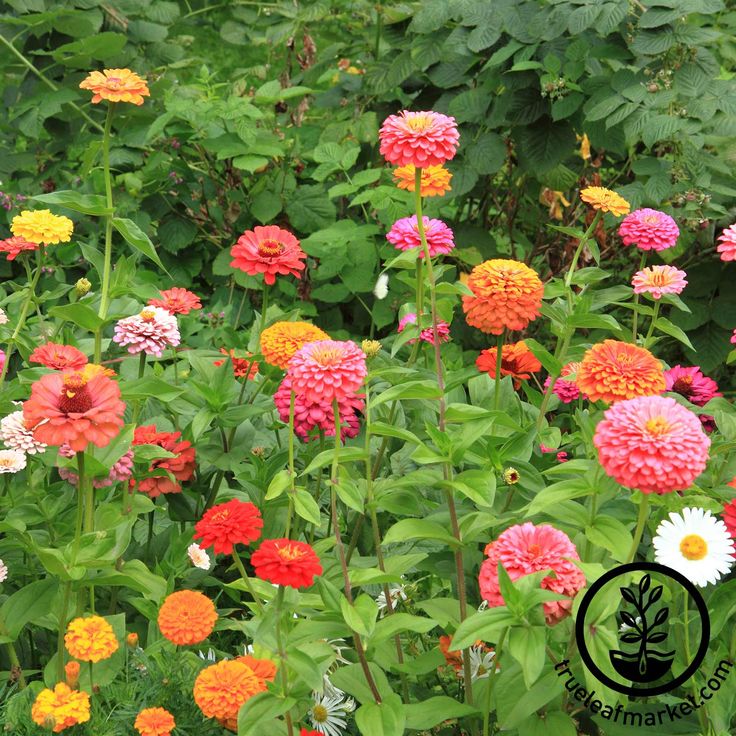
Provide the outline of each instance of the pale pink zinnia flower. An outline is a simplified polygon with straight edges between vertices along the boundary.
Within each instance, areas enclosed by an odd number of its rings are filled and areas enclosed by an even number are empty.
[[[0,450],[0,474],[10,473],[14,473],[18,472],[26,467],[26,457],[25,453],[19,450],[11,449],[6,450]]]
[[[34,437],[33,428],[29,429],[26,425],[22,410],[18,410],[4,417],[0,422],[0,437],[6,447],[30,454],[42,453],[47,447],[45,443],[37,441]]]
[[[698,416],[669,397],[653,396],[642,396],[614,403],[605,413],[603,420],[598,424],[594,437],[594,444],[598,450],[599,461],[606,473],[621,485],[647,493],[661,494],[686,490],[705,469],[711,442],[704,431]]]
[[[423,257],[423,252],[421,240],[418,229],[417,216],[413,216],[399,219],[393,225],[386,237],[397,249],[404,251],[414,248],[421,249],[418,253],[418,257]],[[455,246],[453,238],[453,232],[445,223],[438,219],[431,219],[422,217],[428,249],[431,257],[451,252]]]
[[[635,294],[649,293],[656,301],[666,294],[680,294],[688,283],[686,279],[686,272],[669,265],[656,265],[637,272],[632,279],[632,284]]]
[[[580,362],[572,362],[567,364],[562,368],[560,376],[556,380],[553,389],[554,393],[562,403],[568,404],[576,400],[580,397],[581,393],[575,381],[574,375],[580,366]],[[550,376],[545,381],[544,388],[547,389],[550,383]]]
[[[448,323],[438,319],[437,328],[438,339],[441,344],[450,340],[450,328]],[[407,313],[398,323],[397,331],[400,333],[409,325],[413,325],[417,323],[417,317],[416,313]],[[419,337],[421,341],[434,345],[434,330],[432,325],[421,330]],[[415,337],[407,341],[407,344],[414,344],[417,340]],[[430,320],[425,317],[425,323]]]
[[[504,604],[498,581],[498,562],[502,564],[512,582],[538,571],[551,570],[551,574],[542,579],[540,588],[570,597],[566,600],[544,602],[543,606],[546,622],[552,626],[570,613],[574,597],[586,584],[585,574],[571,561],[580,559],[575,546],[564,532],[545,524],[537,526],[528,522],[507,528],[495,541],[488,544],[485,549],[488,559],[483,562],[479,575],[480,592],[491,608]]]
[[[618,231],[625,245],[636,245],[640,250],[647,251],[651,250],[660,251],[673,247],[679,236],[679,229],[674,219],[670,216],[663,212],[649,208],[643,208],[635,211],[625,217],[620,226]]]
[[[93,488],[104,488],[109,487],[116,483],[129,480],[132,475],[134,465],[133,460],[134,454],[132,450],[129,450],[113,464],[108,474],[105,478],[94,478],[92,482]],[[78,475],[70,467],[58,467],[59,476],[74,486],[78,485]],[[58,453],[64,457],[71,457],[75,454],[69,445],[61,445]]]
[[[187,548],[187,553],[193,565],[198,568],[205,570],[209,570],[211,565],[210,555],[195,542]]]
[[[718,239],[719,243],[717,249],[721,260],[726,262],[736,260],[736,223],[735,223],[724,229]]]
[[[162,357],[164,349],[169,346],[177,346],[180,342],[180,335],[176,317],[165,309],[154,306],[147,306],[138,314],[122,319],[116,324],[113,341],[122,346],[128,346],[128,353],[137,354],[141,352],[158,357]]]
[[[379,132],[380,144],[380,152],[389,163],[401,166],[411,164],[418,168],[439,165],[455,156],[459,138],[455,119],[440,113],[429,111],[415,112],[403,111],[399,114],[389,116],[383,123]]]
[[[367,373],[366,358],[365,353],[352,341],[321,340],[306,344],[292,356],[287,370],[294,392],[310,402],[331,402],[335,399],[340,400],[352,395],[360,388]]]

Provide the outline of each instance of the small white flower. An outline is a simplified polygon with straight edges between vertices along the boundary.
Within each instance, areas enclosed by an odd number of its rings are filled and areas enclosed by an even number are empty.
[[[633,628],[632,627],[624,623],[622,623],[619,628],[619,633],[624,633],[629,630]],[[641,624],[641,617],[638,615],[635,619],[636,624]]]
[[[33,431],[27,428],[25,422],[22,409],[11,413],[0,421],[0,438],[8,448],[21,451],[30,454],[42,453],[47,447],[46,443],[39,442],[34,438]]]
[[[1,308],[0,309],[0,325],[4,325],[8,323],[9,320],[7,315],[5,311]]]
[[[494,666],[495,658],[495,650],[487,650],[483,645],[476,645],[469,648],[471,680],[474,681],[488,677],[491,670]],[[458,673],[460,677],[464,677],[464,669],[460,669]],[[497,666],[496,671],[501,670]]]
[[[210,648],[206,652],[198,651],[198,657],[205,661],[214,663],[216,660],[216,654],[214,649]]]
[[[341,736],[347,725],[347,715],[355,709],[355,702],[351,699],[344,699],[343,695],[330,696],[313,693],[314,702],[309,712],[310,718],[313,728],[326,736]]]
[[[13,449],[7,450],[0,450],[0,474],[5,473],[14,473],[18,472],[26,467],[26,456],[24,452]]]
[[[205,570],[210,570],[211,561],[207,552],[196,543],[192,543],[187,549],[187,553],[193,565],[198,568]]]
[[[389,588],[389,595],[392,606],[392,610],[399,601],[406,601],[408,597],[405,591],[405,585],[391,585]],[[375,601],[378,607],[379,613],[381,615],[387,610],[388,604],[384,590],[376,597]]]
[[[8,569],[4,562],[0,559],[0,583],[4,582],[7,579],[8,575]]]
[[[380,300],[385,299],[388,294],[389,275],[385,273],[381,273],[378,278],[374,287],[373,293],[376,298]]]

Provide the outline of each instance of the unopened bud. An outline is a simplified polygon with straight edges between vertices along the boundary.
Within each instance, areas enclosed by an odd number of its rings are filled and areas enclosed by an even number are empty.
[[[132,649],[138,648],[139,639],[138,634],[134,632],[127,634],[126,641],[127,645]]]
[[[80,664],[76,661],[70,661],[65,666],[65,670],[66,684],[72,689],[76,689],[78,685],[80,670]]]
[[[512,485],[518,483],[520,479],[520,475],[519,471],[512,467],[507,467],[503,472],[503,479],[507,485]]]
[[[56,720],[53,714],[48,714],[44,719],[43,723],[43,727],[48,730],[53,731],[56,726]]]
[[[84,278],[80,278],[75,285],[75,291],[78,297],[82,297],[87,294],[90,290],[92,285],[88,279]]]
[[[265,448],[262,446],[255,446],[251,448],[251,454],[256,457],[263,457],[265,454]]]
[[[379,353],[382,347],[381,343],[379,341],[366,339],[362,341],[361,346],[362,351],[363,351],[368,359],[375,358]]]

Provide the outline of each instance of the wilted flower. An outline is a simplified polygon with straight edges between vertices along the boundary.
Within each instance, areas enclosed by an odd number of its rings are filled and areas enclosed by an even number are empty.
[[[581,199],[595,209],[604,212],[610,212],[616,216],[626,215],[630,210],[630,204],[622,197],[611,190],[601,187],[589,187],[584,189],[580,193]]]

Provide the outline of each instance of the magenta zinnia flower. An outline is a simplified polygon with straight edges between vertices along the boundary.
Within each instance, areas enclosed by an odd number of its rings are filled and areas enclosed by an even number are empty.
[[[428,248],[431,257],[451,252],[455,246],[453,238],[453,231],[441,220],[422,217],[423,221]],[[386,237],[397,249],[404,251],[414,248],[422,249],[421,239],[419,235],[417,217],[413,216],[399,219],[394,224]],[[418,257],[423,257],[423,249],[418,252]]]
[[[123,319],[116,323],[113,341],[122,346],[128,346],[128,353],[137,354],[141,352],[158,357],[162,357],[164,349],[169,346],[177,346],[180,342],[180,336],[176,317],[167,310],[157,306],[147,306],[138,314]]]
[[[669,397],[643,396],[617,402],[606,411],[595,432],[594,444],[598,450],[599,461],[607,474],[623,486],[644,492],[662,494],[689,488],[706,467],[710,442],[703,429],[698,416]]]
[[[380,144],[380,152],[389,163],[401,166],[411,164],[418,168],[442,164],[455,156],[459,137],[455,119],[439,113],[429,111],[417,112],[403,111],[399,114],[389,116],[384,122],[379,132]]]
[[[736,223],[735,223],[724,229],[718,239],[719,243],[717,247],[717,251],[720,255],[720,259],[727,262],[736,260]]]
[[[716,382],[702,373],[698,366],[685,367],[677,365],[664,372],[666,391],[677,393],[688,399],[692,403],[698,406],[705,406],[711,399],[722,395],[718,390],[718,386]]]
[[[656,265],[637,272],[632,279],[632,284],[635,294],[649,293],[656,301],[666,294],[680,294],[688,283],[686,279],[686,272],[669,265]]]
[[[556,380],[553,389],[554,394],[558,397],[559,400],[566,404],[575,401],[582,395],[575,381],[574,375],[580,366],[580,362],[572,362],[565,365],[562,369],[560,376]],[[545,390],[549,387],[550,381],[550,377],[546,378],[544,385]]]
[[[437,326],[438,339],[441,344],[450,340],[450,329],[448,323],[439,320]],[[397,331],[400,333],[409,325],[413,325],[417,323],[417,317],[416,313],[407,313],[398,323]],[[434,330],[432,325],[421,330],[419,337],[421,341],[434,345]],[[417,341],[415,337],[406,342],[411,345]],[[425,323],[431,320],[427,317],[425,317]]]
[[[650,250],[661,251],[673,247],[679,236],[679,229],[674,219],[670,216],[660,211],[648,208],[644,208],[635,211],[625,217],[620,226],[618,231],[625,245],[635,245],[641,250],[646,251]]]
[[[545,524],[537,526],[528,522],[510,527],[501,534],[496,541],[488,544],[485,549],[488,559],[483,562],[479,575],[480,592],[491,608],[504,604],[498,581],[498,562],[502,564],[512,581],[539,571],[551,570],[553,574],[543,577],[540,588],[570,597],[566,600],[544,602],[543,607],[546,621],[551,626],[569,614],[572,608],[573,598],[586,584],[585,574],[571,561],[580,559],[575,546],[564,532]]]

